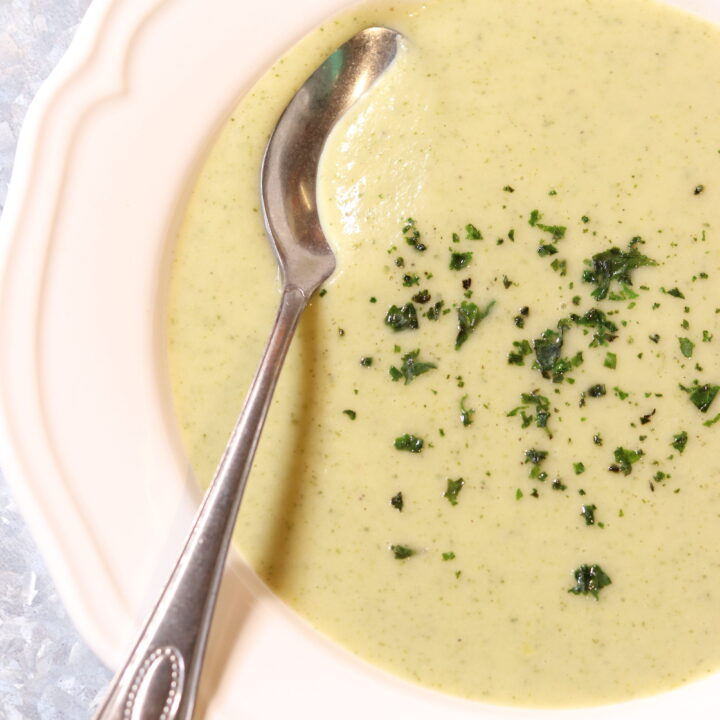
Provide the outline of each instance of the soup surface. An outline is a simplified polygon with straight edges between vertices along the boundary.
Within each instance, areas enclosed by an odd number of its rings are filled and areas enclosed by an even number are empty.
[[[720,301],[714,288],[720,275],[720,31],[699,20],[646,0],[438,0],[357,8],[315,31],[268,72],[238,107],[211,151],[187,209],[174,260],[169,306],[169,359],[176,406],[190,458],[202,484],[208,483],[239,409],[276,312],[280,287],[258,207],[259,163],[272,125],[296,88],[335,47],[361,28],[379,23],[397,28],[408,38],[395,67],[337,128],[326,149],[320,181],[323,224],[339,258],[338,270],[303,318],[272,406],[240,515],[236,538],[245,558],[280,596],[322,631],[371,662],[432,688],[483,701],[536,706],[574,706],[617,701],[669,689],[720,668],[720,421],[719,383]]]

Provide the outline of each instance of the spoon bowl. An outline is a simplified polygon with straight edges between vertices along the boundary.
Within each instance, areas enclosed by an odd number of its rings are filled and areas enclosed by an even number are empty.
[[[397,54],[401,37],[396,31],[382,27],[372,27],[358,33],[339,48],[310,76],[293,98],[279,120],[268,144],[262,166],[261,181],[261,200],[266,228],[283,274],[284,284],[297,286],[307,294],[312,293],[335,269],[335,258],[321,228],[316,199],[316,183],[321,154],[328,136],[337,122],[346,112],[372,85],[392,63]]]

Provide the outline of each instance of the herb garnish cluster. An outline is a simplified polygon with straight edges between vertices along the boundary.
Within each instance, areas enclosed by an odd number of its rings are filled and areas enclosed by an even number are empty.
[[[539,335],[515,339],[505,356],[507,364],[517,367],[519,382],[531,389],[519,394],[519,402],[506,413],[508,418],[517,418],[521,432],[539,428],[548,442],[553,441],[553,396],[561,384],[571,386],[576,382],[575,373],[586,361],[585,353],[603,352],[599,361],[603,371],[594,382],[578,393],[578,407],[600,407],[609,402],[628,402],[638,406],[633,388],[622,389],[611,380],[621,361],[614,343],[632,344],[634,338],[625,336],[627,323],[618,312],[616,303],[624,301],[631,310],[645,285],[636,286],[636,272],[658,266],[658,262],[643,250],[644,240],[635,235],[624,248],[616,246],[598,252],[585,261],[585,268],[569,284],[570,289],[588,286],[593,307],[554,318]],[[453,349],[460,352],[490,314],[497,311],[510,318],[516,329],[523,331],[531,311],[528,306],[512,309],[498,306],[498,298],[485,298],[485,302],[474,302],[472,278],[464,276],[475,269],[473,243],[485,240],[482,232],[472,223],[465,224],[463,233],[452,232],[447,269],[459,275],[458,299],[453,303],[437,295],[430,282],[432,274],[425,271],[421,286],[421,273],[405,271],[406,261],[398,255],[394,265],[401,270],[399,287],[413,290],[386,310],[383,323],[394,333],[419,331],[425,321],[436,322],[453,313],[456,324]],[[567,226],[547,223],[537,208],[529,213],[528,224],[538,235],[537,256],[551,259],[549,268],[570,281],[568,261],[558,255],[569,240]],[[518,502],[527,495],[539,499],[539,489],[554,473],[553,450],[528,442],[521,461],[528,469],[531,491],[514,490]],[[605,460],[604,471],[634,477],[659,463],[648,460],[641,444],[647,435],[640,435],[637,443],[616,446]],[[388,370],[392,382],[408,385],[424,374],[442,371],[442,359],[424,357],[419,347],[404,353]],[[600,591],[613,581],[598,564],[581,564],[572,572],[576,583],[567,591],[577,595],[590,595],[598,600]],[[720,385],[694,379],[677,384],[700,413],[707,413],[720,390]],[[402,239],[421,257],[430,247],[414,218],[407,218],[401,226]],[[417,455],[433,445],[410,431],[393,439],[395,450]],[[580,504],[578,513],[584,527],[604,529],[602,509],[589,499]],[[690,323],[686,318],[681,324],[686,334],[676,336],[676,351],[681,361],[692,360],[697,345],[690,335]],[[446,478],[447,485],[442,495],[452,508],[461,503],[461,491],[467,487],[465,478]],[[668,446],[682,456],[689,444],[690,432],[673,427],[668,439]],[[468,406],[468,393],[458,398],[459,424],[466,428],[474,423],[475,409]],[[662,415],[654,403],[628,424],[633,427],[643,428]],[[590,478],[602,468],[584,458],[571,463],[575,475]],[[395,559],[406,560],[420,551],[402,543],[388,545]],[[568,353],[566,340],[571,336],[588,336],[586,349]],[[653,467],[650,490],[671,477],[666,471]],[[687,299],[681,287],[659,288],[660,292],[680,302]],[[390,506],[401,513],[407,505],[402,489],[391,497]],[[558,475],[545,485],[556,492],[569,492],[568,485]],[[661,335],[653,327],[646,337],[656,346],[664,343]],[[497,241],[497,245],[517,240],[514,228]],[[507,275],[501,277],[505,290],[517,284]],[[591,437],[596,448],[603,448],[603,438],[597,433]],[[712,334],[705,329],[697,341],[712,342]],[[360,361],[365,368],[373,366],[373,357],[365,356]],[[442,552],[442,561],[455,560],[454,551]],[[709,427],[720,421],[720,413],[703,424]],[[582,295],[572,296],[573,306],[582,306]],[[354,421],[356,413],[346,409],[347,416]],[[704,271],[691,279],[708,278]],[[591,222],[588,216],[581,217],[584,226]],[[578,487],[577,494],[586,496],[586,490]],[[465,381],[458,376],[457,385],[462,388]],[[440,437],[445,437],[445,429],[439,428]],[[696,363],[694,371],[703,372]]]

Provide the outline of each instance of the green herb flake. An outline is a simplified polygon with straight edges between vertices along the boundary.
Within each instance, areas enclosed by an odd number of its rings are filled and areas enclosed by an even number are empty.
[[[373,362],[373,358],[369,356],[363,356],[365,357],[361,357],[360,362],[361,366],[365,367],[369,367],[372,366]]]
[[[351,420],[355,420],[357,416],[357,415],[356,411],[349,409],[347,409],[342,411],[344,415],[345,413],[350,419]]]
[[[629,393],[624,391],[618,387],[616,386],[612,388],[616,395],[620,400],[625,400],[628,396],[629,398]]]
[[[447,479],[447,488],[443,495],[450,503],[450,504],[454,506],[458,504],[458,496],[465,483],[464,478],[460,478],[456,479]]]
[[[573,463],[573,467],[576,475],[579,475],[585,472],[586,469],[584,463],[580,462],[576,462],[578,463]]]
[[[687,444],[688,439],[688,435],[687,431],[681,431],[680,433],[673,435],[673,440],[671,446],[677,450],[678,452],[682,454]]]
[[[522,419],[522,428],[528,427],[534,420],[537,427],[545,429],[550,438],[552,436],[547,426],[550,415],[550,402],[548,398],[539,394],[539,390],[535,390],[530,393],[521,393],[521,400],[522,404],[507,413],[507,417],[512,417],[520,415]],[[536,413],[535,415],[529,415],[524,412],[532,406],[534,406]]]
[[[407,385],[414,379],[420,375],[438,367],[434,363],[418,361],[419,352],[419,348],[406,354],[402,358],[402,364],[399,369],[394,366],[391,367],[389,372],[394,382],[404,378],[404,384]]]
[[[531,463],[533,466],[529,474],[530,477],[543,481],[547,478],[547,473],[543,472],[540,467],[541,465],[547,457],[548,453],[547,451],[540,450],[534,449],[529,449],[524,452],[525,458],[525,464]]]
[[[554,271],[559,273],[561,277],[566,276],[567,272],[567,261],[565,260],[554,259],[551,263],[551,267]]]
[[[592,308],[583,315],[571,314],[570,316],[571,320],[581,327],[586,327],[596,329],[589,347],[606,346],[617,338],[616,334],[618,329],[617,325],[607,318],[606,314],[602,311],[596,308]]]
[[[402,511],[404,507],[404,502],[403,493],[400,491],[391,498],[390,502],[391,506],[399,511]]]
[[[394,446],[397,450],[410,452],[416,454],[422,451],[424,444],[423,439],[411,434],[405,434],[395,439]]]
[[[423,289],[411,297],[413,301],[420,304],[424,304],[430,301],[431,297],[430,293],[427,289]]]
[[[606,386],[603,384],[595,384],[588,389],[587,394],[591,397],[595,398],[602,397],[606,395]]]
[[[393,554],[395,559],[402,560],[410,557],[415,555],[416,551],[406,546],[402,545],[390,545],[389,549]]]
[[[596,564],[590,565],[583,564],[572,572],[575,580],[575,586],[570,588],[568,592],[578,595],[592,595],[597,601],[599,598],[599,592],[605,587],[612,584],[610,577],[604,572],[600,566]]]
[[[685,297],[683,293],[676,287],[666,291],[664,288],[661,288],[661,291],[666,293],[667,294],[680,299],[685,299]]]
[[[632,285],[632,273],[635,269],[645,266],[656,266],[657,262],[641,254],[633,244],[627,251],[614,247],[593,256],[591,260],[586,262],[591,267],[583,272],[583,281],[597,285],[595,289],[591,294],[597,301],[607,298],[612,282],[627,286]]]
[[[428,248],[421,240],[421,235],[416,225],[416,221],[412,218],[408,218],[402,228],[402,234],[408,245],[412,246],[419,252],[423,252]]]
[[[441,558],[442,556],[442,560],[446,562],[455,559],[456,555],[453,551],[448,551],[450,552],[443,552]]]
[[[432,321],[437,321],[441,314],[442,310],[444,306],[444,301],[441,300],[437,302],[425,313],[425,317]]]
[[[604,366],[610,369],[616,369],[617,365],[617,357],[615,353],[607,352],[605,358],[604,362]]]
[[[680,386],[681,389],[689,394],[691,402],[703,413],[707,412],[714,400],[717,394],[720,390],[720,386],[708,384],[700,385],[696,380],[693,385],[689,387]]]
[[[515,496],[516,500],[518,500],[522,499],[524,495],[523,494],[522,490],[518,488],[516,491]]]
[[[692,357],[695,345],[692,341],[685,337],[678,337],[679,344],[682,355],[686,358]]]
[[[415,306],[411,303],[407,303],[401,307],[392,305],[387,312],[384,320],[385,324],[392,328],[395,332],[406,330],[411,330],[418,329],[419,325]]]
[[[465,227],[467,239],[472,240],[482,240],[483,238],[482,233],[472,224],[467,224]]]
[[[466,408],[465,405],[465,401],[469,395],[465,394],[461,399],[460,404],[460,416],[461,422],[463,426],[467,427],[472,424],[475,411],[474,409]]]
[[[451,255],[449,265],[449,269],[458,271],[468,266],[472,260],[473,254],[472,250],[464,253],[451,251]]]
[[[513,341],[513,347],[516,349],[508,354],[508,364],[520,365],[520,366],[524,365],[524,358],[532,353],[532,348],[530,344],[526,339],[521,341]]]
[[[611,471],[620,472],[627,476],[632,472],[632,465],[638,461],[645,453],[641,450],[629,450],[619,446],[614,452],[614,457],[617,464],[610,466]]]
[[[457,311],[458,315],[458,333],[456,338],[455,349],[459,350],[483,319],[487,317],[495,304],[493,299],[482,311],[475,303],[463,301]]]
[[[416,274],[405,274],[403,277],[403,283],[402,283],[404,287],[410,287],[414,285],[419,285],[419,276]]]
[[[711,342],[713,338],[713,337],[712,333],[711,335],[708,330],[703,330],[702,333],[702,342],[707,343]]]
[[[586,525],[591,526],[595,524],[595,512],[597,509],[596,505],[592,504],[587,505],[583,504],[581,507],[581,515],[585,520]]]

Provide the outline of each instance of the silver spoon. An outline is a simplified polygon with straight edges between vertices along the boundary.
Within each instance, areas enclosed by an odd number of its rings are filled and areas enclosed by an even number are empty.
[[[305,82],[283,113],[268,144],[262,166],[261,193],[266,228],[282,273],[283,289],[279,312],[242,410],[182,552],[124,667],[116,675],[95,720],[191,720],[209,631],[232,533],[246,482],[277,380],[298,321],[312,294],[335,270],[336,261],[321,228],[316,201],[317,170],[325,141],[340,117],[364,94],[392,63],[399,49],[400,34],[380,26],[360,32],[335,51]]]

